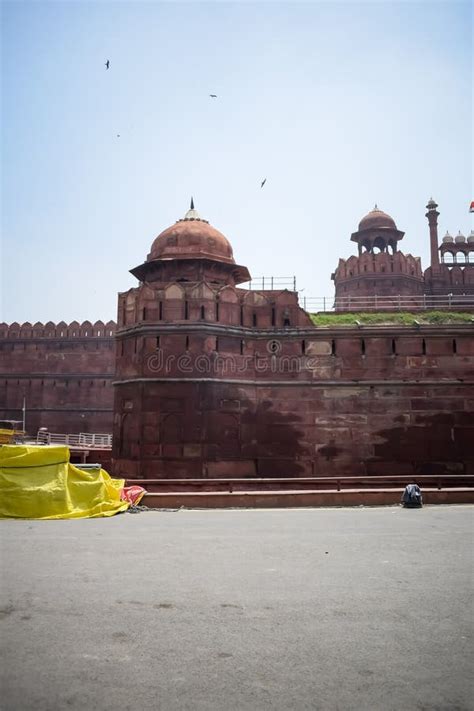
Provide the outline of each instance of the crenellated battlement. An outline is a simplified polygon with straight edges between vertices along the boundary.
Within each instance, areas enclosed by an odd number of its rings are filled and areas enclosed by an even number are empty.
[[[338,266],[334,276],[334,281],[338,281],[342,279],[349,279],[355,276],[390,274],[397,275],[411,276],[422,279],[421,259],[398,251],[391,255],[385,252],[375,253],[364,252],[361,256],[352,255],[347,259],[339,259]]]
[[[0,338],[18,340],[43,338],[47,339],[96,338],[108,339],[114,336],[117,328],[116,322],[112,321],[104,322],[99,320],[94,323],[87,320],[81,323],[74,321],[68,324],[63,321],[56,324],[52,322],[48,322],[44,324],[40,322],[33,324],[27,322],[20,324],[16,322],[9,324],[4,322],[0,324]]]
[[[23,403],[27,409],[26,424],[29,433],[34,434],[40,426],[67,432],[90,431],[110,431],[112,419],[112,382],[114,374],[116,322],[112,321],[104,322],[100,320],[93,322],[87,320],[83,322],[11,323],[0,323],[0,417],[21,419]]]
[[[340,259],[336,271],[332,276],[335,286],[336,296],[339,300],[344,297],[363,297],[376,295],[382,297],[419,296],[423,294],[424,285],[420,259],[411,255],[397,251],[392,254],[385,252],[376,253],[370,252],[364,252],[358,256],[353,255],[346,259]],[[351,305],[340,301],[336,310],[344,310]]]
[[[141,285],[119,294],[118,313],[118,326],[120,330],[141,323],[205,322],[219,323],[224,326],[271,327],[312,326],[310,318],[299,305],[297,293],[287,290],[264,291],[240,289],[232,285],[218,286],[208,282],[184,282],[174,281],[166,284],[154,283]]]

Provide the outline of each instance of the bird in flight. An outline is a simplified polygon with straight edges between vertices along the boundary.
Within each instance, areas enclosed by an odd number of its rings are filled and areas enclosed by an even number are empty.
[[[261,183],[261,187],[262,189],[265,184],[267,179],[265,178]]]
[[[120,134],[117,134],[117,137],[120,137]]]
[[[106,69],[108,70],[110,65],[110,61],[108,59],[105,63]]]
[[[208,95],[212,98],[217,98],[217,95],[213,94]]]

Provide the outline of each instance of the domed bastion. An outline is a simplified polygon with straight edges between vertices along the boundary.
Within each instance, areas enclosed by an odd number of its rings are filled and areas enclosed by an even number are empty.
[[[428,316],[426,311],[394,308],[383,314],[372,306],[366,317],[346,303],[334,313],[313,317],[302,306],[294,289],[252,289],[249,270],[236,262],[229,239],[198,214],[193,204],[184,217],[155,237],[145,260],[130,271],[138,280],[137,286],[118,295],[118,323],[0,324],[0,417],[17,418],[26,400],[28,429],[33,432],[41,426],[57,432],[113,432],[113,474],[127,478],[282,477],[404,474],[474,473],[473,437],[474,433],[474,352],[472,314]],[[428,214],[432,263],[423,273],[419,258],[400,252],[400,242],[404,235],[388,214],[376,207],[363,218],[351,238],[358,246],[358,254],[340,261],[334,275],[337,305],[338,297],[421,298],[452,292],[461,271],[463,293],[473,294],[468,239],[437,242],[437,204],[430,200]],[[446,245],[457,258],[453,264],[445,260]],[[458,264],[456,249],[468,257]]]

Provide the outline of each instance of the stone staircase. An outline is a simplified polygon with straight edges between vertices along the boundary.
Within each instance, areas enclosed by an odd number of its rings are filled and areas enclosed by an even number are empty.
[[[126,484],[139,484],[148,490],[141,504],[153,508],[277,508],[343,506],[374,506],[399,504],[404,487],[415,480],[421,487],[425,504],[474,504],[474,475],[456,475],[428,476],[415,476],[392,476],[308,478],[196,479],[129,479]]]

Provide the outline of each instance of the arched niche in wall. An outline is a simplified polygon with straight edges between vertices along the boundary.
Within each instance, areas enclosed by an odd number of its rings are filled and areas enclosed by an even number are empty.
[[[214,300],[215,296],[215,293],[209,285],[205,282],[201,282],[192,288],[187,294],[189,298],[194,299]]]
[[[164,291],[164,295],[166,300],[183,300],[185,296],[184,288],[175,283],[166,287]]]
[[[373,272],[374,266],[373,256],[368,252],[364,252],[359,258],[358,263],[359,261],[359,273],[363,274],[365,273],[369,273]]]
[[[248,291],[243,298],[243,303],[247,306],[254,306],[258,307],[263,306],[268,306],[269,303],[267,298],[262,294],[256,291]]]
[[[54,337],[56,334],[56,324],[51,321],[48,321],[44,326],[44,335],[47,337]]]
[[[20,334],[20,325],[18,322],[14,322],[10,324],[9,330],[9,334],[8,334],[10,338],[18,338]]]
[[[346,274],[346,262],[343,258],[339,258],[338,264],[334,274],[334,276],[335,282],[336,280],[345,278]]]
[[[421,271],[420,260],[409,253],[405,258],[406,270],[409,275],[414,276],[421,276]]]
[[[113,336],[116,330],[117,325],[115,321],[109,320],[105,325],[105,335],[110,337]]]
[[[383,252],[377,256],[377,273],[391,273],[391,258],[387,252]]]
[[[357,256],[351,255],[346,261],[346,276],[349,278],[355,276],[359,274],[359,260]]]
[[[66,323],[67,322],[61,321],[56,325],[56,336],[62,338],[66,338],[68,334],[68,327]]]
[[[239,300],[238,295],[235,288],[228,285],[221,288],[218,292],[219,301],[223,303],[225,302],[230,303],[236,304]]]
[[[68,329],[68,336],[71,337],[78,337],[80,334],[80,326],[79,322],[75,321],[74,321],[69,324]]]
[[[451,284],[454,286],[458,286],[463,284],[464,283],[463,274],[463,270],[460,266],[454,265],[451,271]]]
[[[100,319],[93,324],[92,332],[94,336],[99,337],[103,337],[105,334],[105,325]]]
[[[20,330],[20,336],[23,338],[28,338],[32,337],[33,331],[33,327],[31,323],[27,322],[26,322],[21,325]]]
[[[464,284],[467,285],[474,285],[474,268],[469,268],[464,269]],[[474,254],[473,256],[473,261],[474,259]]]
[[[93,327],[91,322],[87,320],[81,324],[81,326],[80,330],[81,336],[88,337],[92,336]]]

